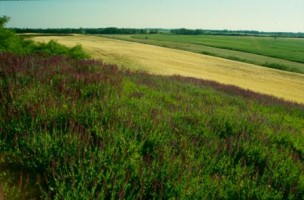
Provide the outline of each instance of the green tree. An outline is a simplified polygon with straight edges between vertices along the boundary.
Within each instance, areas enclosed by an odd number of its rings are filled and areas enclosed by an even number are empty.
[[[10,18],[6,16],[2,16],[4,17],[0,17],[0,28],[3,28],[5,24],[9,21]]]
[[[6,23],[10,20],[10,18],[6,16],[2,16],[1,18],[0,16],[0,52],[16,52],[20,53],[23,51],[22,44],[22,39],[16,35],[15,34],[14,32],[6,28],[5,27]]]

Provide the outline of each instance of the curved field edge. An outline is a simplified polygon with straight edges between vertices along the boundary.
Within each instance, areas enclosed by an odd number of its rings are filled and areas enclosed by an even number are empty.
[[[78,36],[52,37],[34,37],[34,41],[49,41],[51,38],[65,45],[72,46],[76,44],[80,44],[95,58],[103,59],[105,62],[115,64],[133,69],[141,69],[153,74],[170,75],[179,75],[216,81],[225,84],[234,85],[257,92],[271,95],[291,101],[304,103],[304,75],[265,68],[259,66],[203,55],[193,53],[184,51],[165,48],[137,43],[98,37],[77,35]]]
[[[304,63],[302,63],[281,59],[283,58],[278,58],[266,56],[262,54],[254,54],[249,51],[246,52],[239,49],[233,49],[218,47],[204,44],[197,42],[191,41],[182,41],[177,38],[183,36],[175,36],[178,37],[174,40],[167,40],[171,35],[166,35],[162,34],[159,38],[154,35],[145,35],[147,36],[139,35],[101,35],[101,37],[105,37],[114,39],[118,39],[146,44],[149,44],[169,48],[183,50],[206,55],[214,56],[237,61],[248,63],[281,70],[300,73],[304,74]],[[200,36],[191,36],[195,38]]]
[[[0,98],[2,103],[0,107],[0,130],[1,170],[5,161],[10,164],[1,172],[5,172],[14,165],[18,175],[19,188],[24,189],[30,184],[35,185],[44,199],[173,199],[300,199],[304,193],[304,180],[303,161],[304,157],[303,130],[304,106],[300,105],[215,82],[177,76],[167,77],[120,69],[115,66],[92,60],[72,60],[62,57],[19,56],[2,53],[0,61]],[[25,199],[34,198],[28,193]],[[0,180],[6,174],[0,173]]]

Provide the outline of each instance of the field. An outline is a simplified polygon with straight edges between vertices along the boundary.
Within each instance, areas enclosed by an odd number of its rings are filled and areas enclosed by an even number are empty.
[[[160,34],[154,34],[150,35],[106,35],[106,37],[149,44],[188,51],[225,58],[233,60],[240,61],[272,68],[301,73],[304,73],[304,39],[288,38],[259,37],[247,36],[216,36],[204,35],[190,36],[182,35]]]
[[[217,82],[239,86],[245,89],[249,89],[258,92],[272,95],[292,101],[304,103],[304,75],[297,73],[292,73],[270,69],[250,64],[239,62],[183,51],[136,43],[93,36],[84,36],[78,35],[76,36],[70,36],[60,37],[56,36],[40,37],[35,37],[34,41],[48,41],[53,39],[67,46],[72,46],[76,44],[80,44],[95,58],[101,59],[107,63],[111,63],[137,70],[144,70],[152,74],[169,75],[180,75],[217,81]]]

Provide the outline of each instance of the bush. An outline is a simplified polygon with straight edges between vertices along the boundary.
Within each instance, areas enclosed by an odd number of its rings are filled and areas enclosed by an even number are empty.
[[[6,52],[20,54],[33,54],[31,53],[46,55],[44,56],[49,56],[60,55],[69,57],[75,59],[84,59],[89,58],[89,55],[82,49],[81,45],[77,45],[71,48],[69,48],[56,42],[52,40],[47,43],[37,43],[37,44],[30,40],[25,40],[20,37],[10,30],[5,28],[4,26],[9,20],[9,18],[5,16],[0,17],[0,52]]]

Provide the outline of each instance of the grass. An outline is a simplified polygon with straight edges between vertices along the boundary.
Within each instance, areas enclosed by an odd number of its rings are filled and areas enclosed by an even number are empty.
[[[304,39],[286,38],[279,38],[275,39],[270,37],[226,36],[213,36],[209,35],[189,36],[182,35],[160,34],[153,35],[104,35],[102,36],[112,38],[155,45],[170,48],[184,50],[192,52],[215,56],[229,59],[244,62],[278,69],[291,72],[304,73],[304,52],[303,46],[304,42]]]
[[[60,56],[24,56],[2,53],[0,57],[0,165],[0,182],[6,181],[4,188],[5,195],[18,194],[11,198],[78,199],[302,199],[304,194],[304,176],[303,172],[304,140],[304,106],[221,83],[178,76],[167,77],[131,71],[93,60],[75,60]],[[12,169],[15,174],[8,179],[7,174]],[[32,192],[29,188],[36,188]]]
[[[189,52],[170,49],[136,43],[91,36],[80,36],[48,37],[35,37],[34,40],[48,42],[51,38],[65,45],[72,46],[79,43],[95,58],[102,59],[107,63],[111,63],[137,70],[144,70],[150,73],[165,75],[180,75],[217,81],[221,83],[235,85],[258,92],[272,95],[289,100],[304,103],[304,77],[302,74],[292,73],[270,69],[244,63],[227,60]]]

